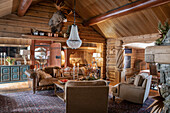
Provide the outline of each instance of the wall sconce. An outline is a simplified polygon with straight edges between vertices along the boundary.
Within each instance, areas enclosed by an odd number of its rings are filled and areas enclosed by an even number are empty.
[[[101,65],[100,58],[101,60],[101,54],[99,53],[93,53],[93,57],[94,57],[97,64],[100,65]]]
[[[95,60],[98,60],[101,56],[101,54],[99,53],[93,53],[93,58],[94,56]]]

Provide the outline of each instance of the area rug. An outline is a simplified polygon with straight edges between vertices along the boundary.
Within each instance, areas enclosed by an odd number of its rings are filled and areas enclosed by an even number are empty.
[[[109,100],[109,104],[108,113],[150,113],[151,109],[147,109],[149,105],[153,103],[154,100],[150,98],[146,100],[144,104],[143,105],[139,104],[137,104],[123,100],[122,100],[118,98],[114,101],[111,99]]]
[[[18,92],[16,93],[0,94],[0,113],[23,113],[27,112],[32,113],[65,113],[65,103],[57,97],[54,95],[54,91],[52,90],[46,90],[42,91],[39,91],[35,94],[32,93],[32,91]],[[131,103],[127,101],[121,101],[118,99],[115,100],[117,101],[114,101],[110,99],[109,104],[108,112],[111,113],[149,113],[150,111],[151,110],[146,111],[145,109],[154,101],[152,99],[148,99],[143,105],[144,106],[137,104]]]

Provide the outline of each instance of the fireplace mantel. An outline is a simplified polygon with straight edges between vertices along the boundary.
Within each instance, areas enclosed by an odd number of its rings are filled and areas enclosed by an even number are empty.
[[[145,61],[149,63],[155,63],[153,62],[164,64],[170,64],[170,46],[150,46],[146,48],[145,51]]]

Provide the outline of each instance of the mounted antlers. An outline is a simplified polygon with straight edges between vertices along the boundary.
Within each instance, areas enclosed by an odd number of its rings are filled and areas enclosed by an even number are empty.
[[[72,11],[67,9],[62,11],[63,7],[64,9],[65,3],[64,5],[64,0],[54,0],[54,6],[55,6],[57,10],[58,11],[54,13],[52,17],[49,21],[49,25],[51,26],[51,32],[53,33],[62,31],[61,30],[61,28],[63,24],[63,22],[67,22],[67,17],[64,15],[68,15],[71,14]]]

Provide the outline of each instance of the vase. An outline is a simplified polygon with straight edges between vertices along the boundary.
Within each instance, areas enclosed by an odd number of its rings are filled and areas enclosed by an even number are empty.
[[[8,63],[9,67],[11,64],[9,61]]]

